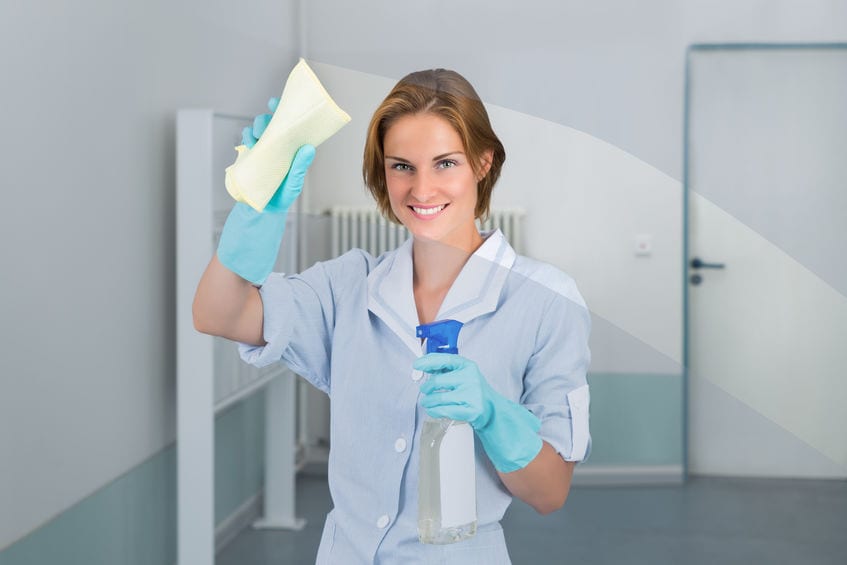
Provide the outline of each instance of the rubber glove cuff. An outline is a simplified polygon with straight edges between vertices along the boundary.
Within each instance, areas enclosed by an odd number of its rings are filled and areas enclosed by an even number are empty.
[[[232,209],[224,225],[218,245],[217,254],[219,261],[227,268],[241,277],[257,285],[261,285],[272,271],[276,262],[285,228],[288,210],[266,210],[260,213],[245,203],[237,202]]]
[[[503,397],[492,389],[489,399],[493,406],[489,420],[484,426],[474,428],[486,452],[497,470],[502,473],[509,473],[522,469],[538,455],[543,446],[543,441],[538,434],[541,427],[541,421],[525,407]]]

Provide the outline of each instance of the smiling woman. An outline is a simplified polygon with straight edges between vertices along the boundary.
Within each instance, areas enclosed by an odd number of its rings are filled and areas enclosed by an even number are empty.
[[[293,275],[272,274],[256,288],[214,257],[196,292],[195,323],[200,330],[242,341],[241,358],[259,367],[281,361],[331,397],[329,481],[334,509],[327,517],[316,563],[382,563],[508,564],[509,558],[500,521],[515,496],[545,515],[559,509],[567,499],[574,465],[589,456],[588,385],[590,315],[573,279],[551,266],[516,254],[500,230],[479,233],[474,220],[487,217],[492,191],[505,160],[505,150],[491,127],[485,107],[470,84],[456,72],[438,69],[412,73],[401,80],[380,105],[369,124],[363,163],[364,179],[384,216],[407,227],[413,236],[400,247],[376,257],[358,248]],[[420,542],[418,527],[421,433],[426,416],[468,422],[483,449],[472,449],[472,468],[464,467],[476,482],[477,530],[473,537],[444,547]],[[260,242],[252,233],[285,225],[285,213],[256,213],[244,209],[245,217],[224,227],[228,237],[244,247],[245,260]],[[445,318],[463,323],[458,354],[424,353],[416,328]],[[298,195],[315,148],[304,147],[278,192],[281,197]]]

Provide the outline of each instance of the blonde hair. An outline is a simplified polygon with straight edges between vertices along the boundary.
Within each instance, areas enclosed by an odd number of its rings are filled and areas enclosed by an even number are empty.
[[[484,170],[483,155],[489,150],[493,153],[489,171],[477,182],[477,198],[475,218],[486,219],[489,213],[491,193],[499,177],[505,158],[504,147],[492,129],[486,109],[473,87],[464,77],[454,71],[441,69],[412,72],[400,80],[376,110],[368,128],[363,160],[363,178],[365,184],[373,196],[381,213],[392,222],[401,223],[391,209],[385,176],[383,142],[386,133],[393,123],[401,117],[412,114],[429,113],[442,117],[450,123],[461,138],[466,155],[477,178]]]

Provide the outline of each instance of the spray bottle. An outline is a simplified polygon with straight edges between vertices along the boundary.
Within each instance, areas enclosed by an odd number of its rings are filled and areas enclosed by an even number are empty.
[[[421,542],[432,544],[449,544],[467,539],[475,535],[477,526],[474,442],[474,431],[467,422],[427,417],[423,424],[421,435],[418,512],[418,533]],[[426,338],[426,352],[458,354],[457,342],[462,323],[454,320],[443,320],[417,327],[417,337]]]

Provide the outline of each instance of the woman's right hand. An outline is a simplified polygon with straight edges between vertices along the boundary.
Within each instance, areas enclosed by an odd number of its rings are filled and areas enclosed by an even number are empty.
[[[218,247],[217,256],[222,265],[241,277],[260,286],[271,272],[275,264],[284,232],[287,212],[302,190],[306,173],[315,156],[315,146],[303,145],[298,150],[284,179],[262,212],[258,212],[245,203],[236,202],[224,225]],[[252,127],[246,127],[242,132],[242,140],[249,148],[257,143],[271,119],[271,114],[263,114],[256,117]],[[278,101],[270,99],[269,108],[275,109]]]
[[[315,155],[315,147],[307,144],[300,147],[295,155],[288,172],[282,183],[264,209],[272,213],[287,211],[302,191],[306,173]],[[252,126],[246,126],[242,131],[242,143],[249,149],[255,145],[267,127],[279,103],[279,98],[271,98],[268,102],[269,113],[259,115],[255,117]]]

